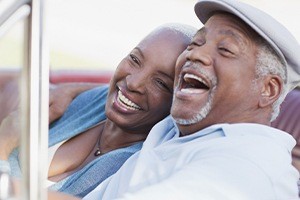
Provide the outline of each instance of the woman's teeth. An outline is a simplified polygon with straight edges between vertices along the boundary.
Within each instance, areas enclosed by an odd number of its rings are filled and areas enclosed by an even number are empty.
[[[133,110],[141,110],[141,108],[136,104],[124,96],[120,90],[118,92],[118,99],[117,97],[118,102],[125,106],[127,108]]]

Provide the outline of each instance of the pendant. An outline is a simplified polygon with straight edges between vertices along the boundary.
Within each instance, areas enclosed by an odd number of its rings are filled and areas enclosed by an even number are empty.
[[[98,149],[97,149],[94,154],[95,157],[96,155],[96,157],[101,155],[101,151]]]

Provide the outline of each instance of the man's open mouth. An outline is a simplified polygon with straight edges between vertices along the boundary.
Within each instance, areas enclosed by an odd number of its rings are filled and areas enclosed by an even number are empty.
[[[118,91],[118,96],[117,101],[126,108],[132,110],[141,110],[141,106],[140,108],[138,105],[127,98],[122,94],[121,90]]]
[[[181,90],[180,90],[181,92],[194,94],[197,93],[197,94],[205,92],[209,90],[210,88],[210,87],[207,81],[203,78],[193,74],[187,73],[183,75],[182,79]]]

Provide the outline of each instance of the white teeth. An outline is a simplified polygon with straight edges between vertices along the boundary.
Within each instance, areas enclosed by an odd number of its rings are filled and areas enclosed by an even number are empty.
[[[205,82],[206,81],[201,78],[202,77],[195,76],[197,75],[186,73],[188,74],[185,74],[183,78],[184,78],[185,82],[187,80],[185,79],[191,78],[189,79],[194,79],[202,83],[207,86],[207,83]]]
[[[125,106],[127,108],[133,110],[141,110],[141,108],[136,104],[124,96],[120,90],[118,92],[118,102]]]
[[[191,94],[201,94],[206,92],[206,90],[197,89],[191,88],[182,88],[180,91],[184,93]]]
[[[181,88],[181,90],[180,91],[187,94],[201,94],[207,91],[207,90],[199,88],[187,87],[189,88]],[[202,77],[195,76],[197,75],[187,73],[187,74],[184,75],[183,79],[188,82],[188,79],[193,79],[198,81],[202,83],[207,86],[207,84],[204,79],[200,78]]]
[[[184,88],[180,90],[183,92],[186,93],[194,93],[194,89],[186,89]]]

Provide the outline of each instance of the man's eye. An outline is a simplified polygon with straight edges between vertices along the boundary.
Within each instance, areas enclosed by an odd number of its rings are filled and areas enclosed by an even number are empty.
[[[231,51],[226,48],[222,47],[218,49],[220,49],[220,50],[231,53]]]
[[[206,42],[207,41],[200,39],[202,40],[193,41],[188,45],[186,49],[188,50],[192,50],[194,46],[195,47],[199,47],[203,46]]]
[[[188,45],[191,46],[200,46],[202,45],[194,41],[193,41]]]
[[[139,61],[137,57],[132,54],[130,54],[130,58],[133,59],[131,60],[137,64],[139,64]]]
[[[186,49],[187,50],[189,51],[192,50],[192,44],[189,44]]]
[[[188,50],[192,50],[193,48],[194,47],[198,45],[194,42],[191,42],[187,47],[186,49]]]
[[[228,48],[220,47],[219,50],[226,55],[234,55],[234,53],[230,50]]]

